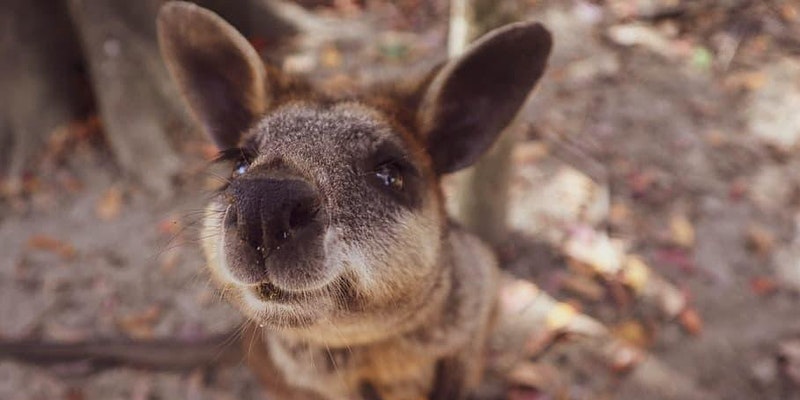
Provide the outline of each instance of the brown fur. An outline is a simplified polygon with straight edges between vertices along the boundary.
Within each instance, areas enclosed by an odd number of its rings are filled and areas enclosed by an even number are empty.
[[[166,63],[195,115],[226,156],[238,160],[230,182],[208,206],[202,242],[211,275],[225,294],[252,321],[246,341],[249,363],[276,399],[464,399],[480,381],[486,338],[494,306],[496,267],[493,255],[482,243],[450,222],[445,212],[439,184],[440,175],[467,166],[491,146],[502,128],[509,123],[542,73],[550,48],[550,35],[538,24],[520,23],[489,34],[464,54],[413,85],[379,85],[354,98],[319,92],[261,63],[255,52],[235,30],[213,13],[188,3],[167,3],[159,17],[159,37]]]

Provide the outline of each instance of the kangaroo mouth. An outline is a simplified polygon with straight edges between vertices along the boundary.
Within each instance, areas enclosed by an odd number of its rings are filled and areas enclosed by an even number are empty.
[[[298,302],[303,293],[292,292],[284,290],[269,282],[263,282],[252,288],[254,292],[259,299],[269,302],[288,303]]]

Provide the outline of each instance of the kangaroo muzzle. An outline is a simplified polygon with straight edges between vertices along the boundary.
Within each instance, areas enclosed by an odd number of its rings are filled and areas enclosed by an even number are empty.
[[[321,267],[314,262],[322,256],[321,240],[324,229],[319,196],[315,189],[301,178],[284,177],[258,177],[234,180],[229,189],[231,200],[225,223],[225,245],[229,257],[228,266],[233,277],[245,284],[274,283],[292,290],[296,286],[304,286],[302,282],[294,282],[305,276],[313,280],[314,270]],[[285,279],[291,275],[298,279]]]

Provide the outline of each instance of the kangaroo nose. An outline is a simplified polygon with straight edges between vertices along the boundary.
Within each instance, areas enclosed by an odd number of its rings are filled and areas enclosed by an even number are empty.
[[[289,178],[283,179],[256,178],[235,180],[232,184],[232,191],[236,216],[237,231],[241,239],[265,258],[301,234],[313,222],[320,204],[315,189],[302,180]]]

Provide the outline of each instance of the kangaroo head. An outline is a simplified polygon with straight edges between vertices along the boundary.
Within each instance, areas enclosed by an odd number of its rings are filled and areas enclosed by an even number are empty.
[[[357,98],[337,99],[335,95],[315,93],[266,66],[245,38],[214,13],[189,3],[175,2],[163,6],[158,19],[159,39],[166,65],[193,113],[232,166],[229,183],[220,190],[208,209],[203,244],[213,276],[246,315],[265,326],[302,333],[318,340],[338,341],[330,336],[347,335],[349,341],[370,340],[395,333],[448,282],[447,219],[438,182],[442,175],[469,166],[491,146],[503,128],[510,122],[542,74],[551,46],[551,36],[537,23],[517,23],[492,32],[476,42],[465,54],[445,64],[412,90],[393,94],[371,92]]]

